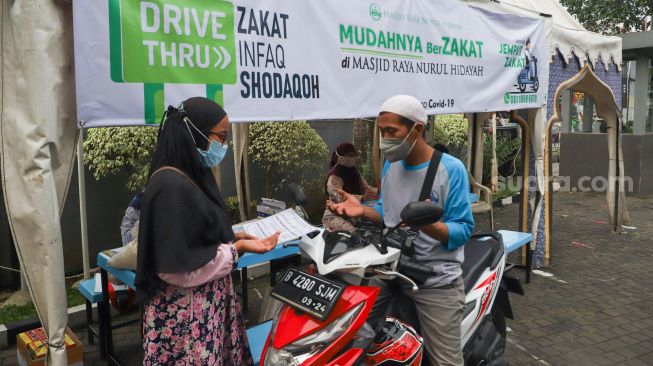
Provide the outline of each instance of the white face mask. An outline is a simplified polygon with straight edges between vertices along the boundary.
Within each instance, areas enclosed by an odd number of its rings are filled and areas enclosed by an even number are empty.
[[[394,162],[406,159],[409,155],[417,141],[417,138],[410,146],[408,142],[408,138],[411,134],[414,129],[415,125],[414,125],[404,139],[396,138],[380,138],[380,149],[381,151],[389,162]]]

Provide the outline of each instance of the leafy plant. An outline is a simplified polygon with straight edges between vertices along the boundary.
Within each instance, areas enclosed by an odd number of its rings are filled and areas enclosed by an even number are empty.
[[[631,134],[633,133],[634,120],[630,120],[626,122],[622,129],[622,133]]]
[[[521,144],[521,138],[513,138],[506,136],[497,136],[496,145],[497,166],[500,167],[506,163],[515,161],[515,165],[517,168],[520,164],[518,160],[519,156],[518,154]],[[483,182],[490,182],[491,178],[492,155],[492,136],[488,134],[484,134],[483,137],[484,141],[483,150]]]
[[[500,191],[493,194],[493,200],[496,201],[500,200],[504,198],[512,196],[520,192],[521,186],[522,185],[515,186],[510,184],[506,184]]]
[[[371,164],[366,163],[360,165],[360,171],[362,176],[370,185],[374,185],[376,180],[374,173],[373,165]]]
[[[433,139],[434,143],[439,143],[446,146],[449,150],[450,154],[462,160],[466,160],[466,149],[469,121],[461,114],[452,114],[448,115],[440,115],[436,117],[435,124],[433,131]]]
[[[250,139],[249,154],[253,163],[265,170],[266,195],[270,197],[291,182],[295,182],[303,186],[308,190],[315,189],[320,186],[324,163],[328,157],[328,150],[326,144],[314,129],[306,121],[290,121],[288,122],[272,122],[256,123],[251,126],[249,134]],[[315,178],[315,172],[319,172],[319,178]]]
[[[19,306],[13,305],[8,305],[0,308],[0,324],[5,324],[10,322],[14,322],[30,318],[36,318],[37,314],[35,306],[31,303]],[[68,308],[84,304],[85,300],[78,289],[73,288],[73,280],[67,280],[66,289],[66,293]]]
[[[33,304],[27,304],[29,305],[18,306],[12,305],[8,305],[0,309],[0,324],[4,324],[37,316],[36,310]]]
[[[237,196],[228,196],[225,201],[226,206],[229,213],[232,224],[236,224],[241,222],[239,207],[239,201]],[[255,208],[257,204],[253,200],[250,204],[250,208]]]
[[[156,145],[157,135],[157,128],[148,126],[140,127],[118,127],[96,128],[89,130],[84,142],[84,162],[88,166],[94,177],[98,180],[104,177],[126,172],[128,176],[126,187],[129,191],[136,192],[141,191],[145,186],[150,159]]]

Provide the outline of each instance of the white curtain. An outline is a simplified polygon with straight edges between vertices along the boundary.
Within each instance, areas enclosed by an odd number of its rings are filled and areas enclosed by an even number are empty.
[[[51,0],[15,0],[1,2],[1,40],[0,55],[1,73],[0,132],[2,159],[1,176],[7,212],[21,267],[39,316],[49,337],[50,351],[46,362],[51,365],[66,365],[64,333],[67,322],[64,270],[60,217],[72,169],[77,132],[75,120],[75,100],[73,56],[72,11],[70,3]]]

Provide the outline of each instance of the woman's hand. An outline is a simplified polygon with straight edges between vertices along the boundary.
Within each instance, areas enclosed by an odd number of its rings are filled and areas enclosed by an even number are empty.
[[[257,240],[258,238],[248,233],[244,232],[237,232],[239,233],[235,233],[235,239],[238,240]]]
[[[340,203],[335,203],[331,201],[327,201],[327,206],[330,211],[337,215],[341,216],[354,217],[358,217],[363,216],[365,211],[364,207],[356,197],[342,190],[338,190],[338,194],[343,197],[343,201]]]
[[[267,252],[275,248],[279,238],[281,232],[277,232],[270,237],[263,239],[243,239],[236,241],[234,245],[235,245],[238,252],[241,253],[249,252],[262,254]]]

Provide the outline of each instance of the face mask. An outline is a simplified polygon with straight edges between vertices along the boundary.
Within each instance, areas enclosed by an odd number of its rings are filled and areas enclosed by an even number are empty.
[[[223,145],[216,141],[210,141],[209,147],[206,151],[198,148],[197,149],[200,155],[200,159],[201,163],[204,167],[211,168],[216,166],[221,163],[225,156],[228,150],[228,145]]]
[[[355,166],[356,164],[356,157],[339,156],[337,160],[337,164],[341,166],[351,168]]]
[[[410,146],[407,140],[414,128],[414,125],[404,139],[394,138],[380,138],[380,149],[383,154],[388,161],[394,162],[406,159],[412,150],[417,141],[417,138]]]
[[[351,168],[355,166],[356,164],[357,157],[343,156],[339,155],[337,151],[335,151],[335,153],[337,157],[337,161],[336,165],[339,165],[345,167]]]
[[[209,142],[209,146],[207,150],[204,150],[200,148],[196,148],[200,155],[200,161],[203,167],[212,168],[216,166],[221,163],[225,156],[228,150],[228,145],[224,145],[216,141],[213,141],[209,139],[198,129],[194,125],[187,117],[184,117],[184,122],[185,122],[192,139],[196,143],[194,138],[190,130],[189,125],[195,129]]]

